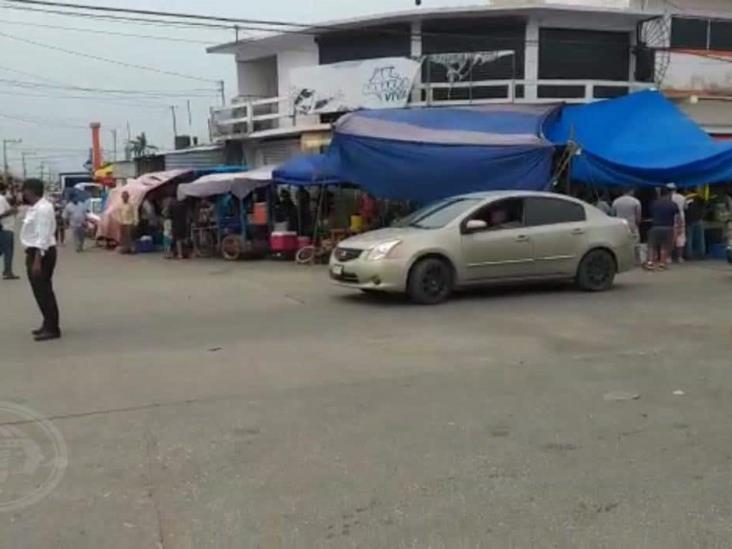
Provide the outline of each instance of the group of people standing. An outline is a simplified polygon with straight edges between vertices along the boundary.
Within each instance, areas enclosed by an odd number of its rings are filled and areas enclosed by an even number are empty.
[[[164,251],[167,258],[182,258],[186,256],[185,251],[186,245],[190,235],[190,218],[187,204],[172,197],[167,197],[161,200],[158,209],[150,199],[145,199],[138,208],[131,199],[130,194],[124,190],[121,195],[122,202],[115,212],[115,218],[120,227],[120,238],[118,250],[121,254],[135,254],[135,239],[147,236],[152,237],[157,233],[162,233]]]
[[[687,259],[702,259],[706,252],[706,247],[703,220],[704,214],[704,204],[697,195],[685,196],[679,193],[676,185],[671,183],[659,189],[657,197],[650,205],[650,212],[652,224],[648,234],[647,256],[642,266],[649,270],[663,270],[668,268],[673,259],[682,264]],[[640,228],[642,220],[642,205],[631,188],[607,207],[606,213],[625,219],[639,244],[640,242]]]

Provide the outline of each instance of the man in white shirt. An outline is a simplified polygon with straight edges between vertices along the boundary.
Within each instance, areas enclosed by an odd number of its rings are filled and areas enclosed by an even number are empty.
[[[23,186],[23,199],[30,207],[25,217],[19,238],[26,251],[26,264],[28,276],[34,296],[43,316],[43,326],[32,332],[36,341],[45,341],[60,338],[59,313],[52,280],[57,258],[55,233],[56,229],[56,217],[53,205],[43,197],[44,191],[44,183],[37,179],[28,179]]]
[[[76,252],[79,253],[83,251],[84,243],[86,235],[86,224],[88,207],[86,202],[81,201],[77,193],[73,193],[70,201],[66,206],[63,213],[63,219],[68,224],[71,229],[76,248]]]
[[[642,218],[642,203],[634,196],[635,192],[631,189],[627,189],[625,193],[613,201],[611,208],[611,215],[626,220],[631,231],[635,242],[635,252],[636,262],[640,263],[640,252],[639,248],[640,242],[640,226]]]
[[[624,194],[613,201],[611,209],[611,214],[616,217],[626,220],[631,230],[636,238],[639,234],[639,230],[642,214],[642,206],[640,201],[635,197],[633,189],[628,189]]]
[[[2,276],[3,280],[17,280],[18,278],[13,271],[13,260],[15,241],[14,233],[16,208],[10,204],[6,196],[6,190],[3,184],[0,187],[0,253],[3,257],[4,268]]]

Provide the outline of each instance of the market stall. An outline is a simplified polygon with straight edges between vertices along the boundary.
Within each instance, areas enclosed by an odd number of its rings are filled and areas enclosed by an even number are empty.
[[[255,193],[262,191],[266,199],[272,180],[273,165],[250,171],[209,174],[190,183],[179,185],[177,192],[177,200],[198,199],[195,220],[192,226],[192,240],[198,256],[209,256],[219,249],[225,259],[237,259],[243,255],[263,255],[266,251],[266,243],[269,230],[269,220],[267,202],[255,200]]]
[[[326,258],[335,244],[347,236],[364,229],[358,209],[361,192],[353,185],[345,182],[337,173],[331,158],[324,154],[314,154],[295,157],[273,171],[273,180],[281,188],[274,207],[274,217],[277,223],[271,239],[272,254],[288,257],[294,256],[303,263]],[[294,188],[295,200],[291,199]]]
[[[100,218],[96,237],[98,242],[103,242],[112,247],[121,240],[121,229],[117,219],[117,214],[122,204],[122,195],[125,191],[129,196],[130,203],[139,210],[149,193],[175,183],[188,180],[196,175],[193,170],[175,170],[171,171],[151,173],[142,176],[125,185],[110,190],[105,209]]]

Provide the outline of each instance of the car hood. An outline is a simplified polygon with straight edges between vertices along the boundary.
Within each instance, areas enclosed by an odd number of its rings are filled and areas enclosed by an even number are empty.
[[[367,232],[347,239],[339,243],[339,247],[346,247],[360,249],[368,249],[380,243],[392,240],[402,240],[411,236],[415,235],[416,232],[424,232],[424,230],[411,228],[387,228]]]

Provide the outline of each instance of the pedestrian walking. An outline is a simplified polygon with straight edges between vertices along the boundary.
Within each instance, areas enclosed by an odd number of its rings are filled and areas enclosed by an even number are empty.
[[[63,217],[64,205],[60,196],[53,204],[56,223],[55,237],[58,245],[63,246],[65,245],[65,225],[63,221]]]
[[[78,194],[74,193],[70,201],[64,209],[64,222],[66,222],[71,230],[77,254],[83,252],[86,234],[87,204],[79,198]]]
[[[666,186],[671,192],[671,199],[677,206],[679,210],[679,218],[674,233],[674,249],[676,261],[679,263],[684,263],[684,254],[686,246],[686,221],[685,217],[686,209],[686,198],[679,193],[675,183],[670,183]]]
[[[126,254],[134,253],[134,233],[139,221],[137,210],[130,201],[130,197],[128,191],[123,191],[121,196],[122,200],[122,204],[117,212],[117,220],[120,226],[121,234],[119,249],[119,253]]]
[[[648,260],[644,267],[650,270],[666,269],[669,263],[672,250],[674,246],[675,231],[679,221],[680,212],[678,207],[671,197],[672,191],[666,187],[661,189],[659,198],[653,203],[651,209],[653,221],[653,225],[649,233],[649,241]]]
[[[14,227],[15,229],[15,216],[17,212],[17,208],[11,204],[8,198],[5,186],[3,184],[0,188],[0,254],[3,258],[3,271],[2,276],[3,280],[16,280],[19,278],[14,274],[13,267],[13,261],[15,242]]]
[[[26,263],[28,278],[35,298],[43,317],[43,325],[32,333],[36,341],[45,341],[60,338],[59,312],[53,286],[53,276],[57,260],[56,237],[56,216],[53,205],[44,198],[44,183],[37,179],[28,179],[23,185],[23,199],[30,207],[26,214],[21,230],[20,239],[26,251]]]

